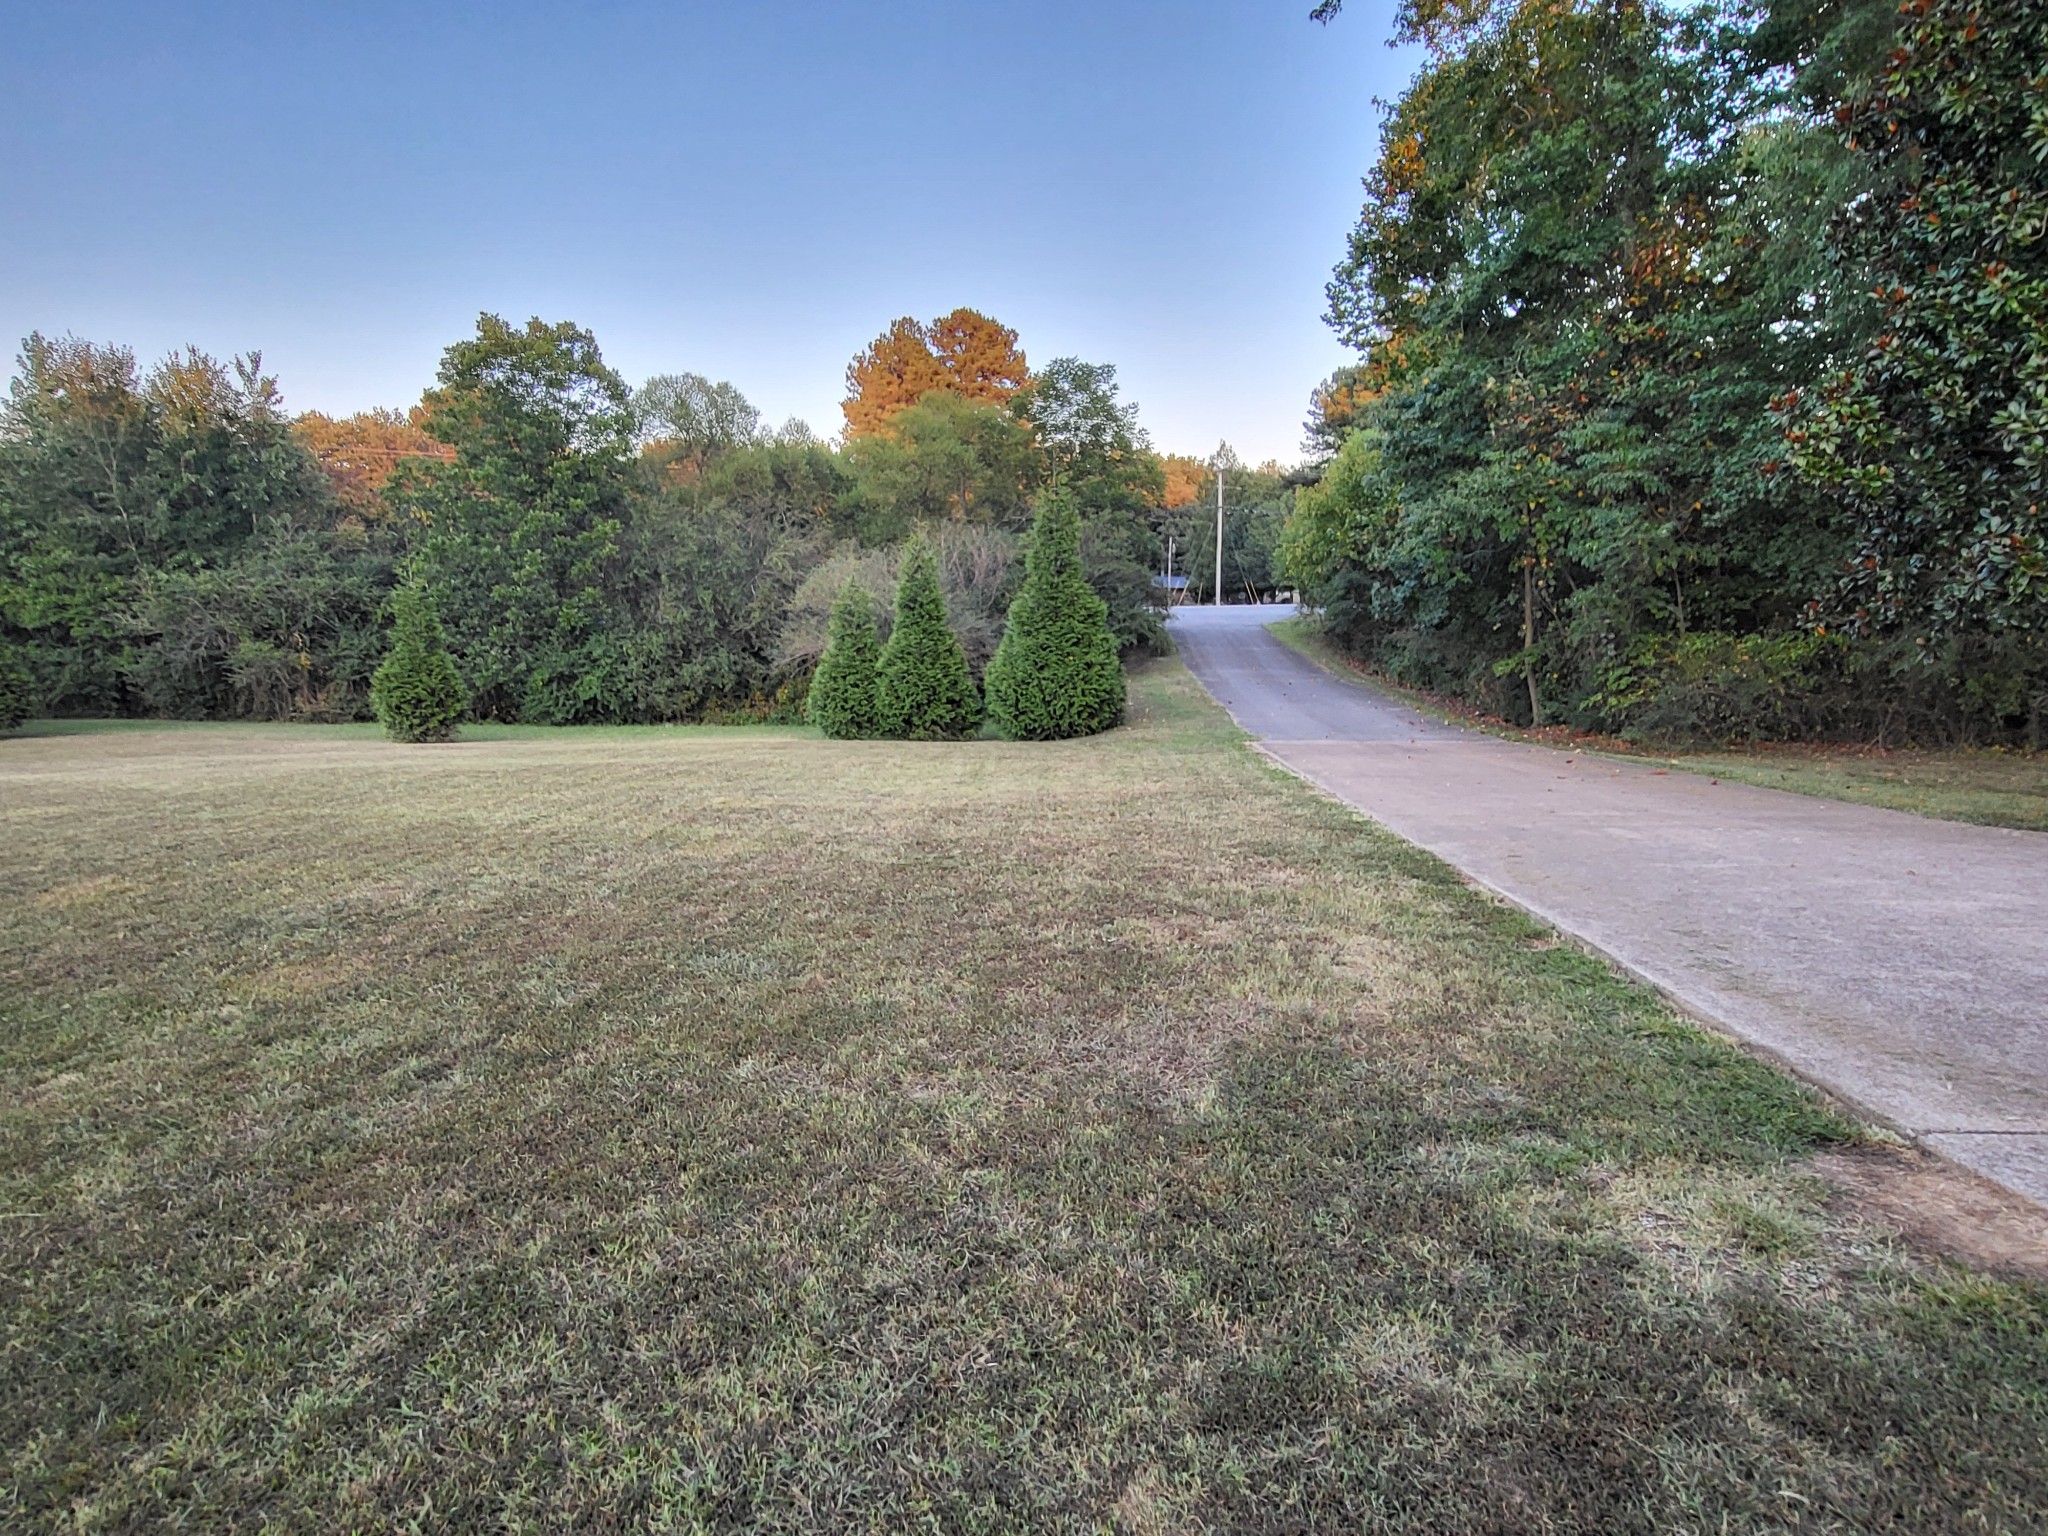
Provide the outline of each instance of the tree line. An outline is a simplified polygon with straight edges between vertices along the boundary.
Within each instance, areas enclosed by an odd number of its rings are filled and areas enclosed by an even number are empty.
[[[1330,322],[1362,358],[1318,390],[1308,430],[1324,466],[1288,522],[1281,556],[1344,643],[1392,675],[1518,720],[1660,736],[1828,736],[2043,744],[2048,726],[2048,18],[2036,0],[1406,0],[1397,27],[1425,62],[1385,119],[1362,213],[1328,290]]]
[[[900,319],[848,366],[844,435],[830,444],[796,421],[773,429],[733,385],[679,372],[629,388],[579,326],[481,316],[475,333],[446,348],[435,384],[410,411],[291,415],[257,355],[222,363],[189,349],[144,372],[128,349],[36,334],[25,341],[0,424],[0,702],[22,713],[326,720],[369,718],[373,677],[391,650],[394,626],[444,636],[467,718],[549,724],[799,718],[839,593],[859,582],[888,609],[914,535],[940,584],[948,623],[977,681],[997,655],[1035,510],[1055,492],[1076,517],[1077,561],[1122,652],[1160,644],[1158,572],[1170,540],[1185,554],[1206,522],[1188,510],[1210,483],[1208,465],[1154,452],[1110,366],[1063,357],[1032,371],[1011,329],[965,308],[927,323]]]

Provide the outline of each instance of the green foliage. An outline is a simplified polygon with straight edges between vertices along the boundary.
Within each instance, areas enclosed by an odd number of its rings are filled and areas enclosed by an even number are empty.
[[[1779,400],[1793,471],[1840,501],[1849,548],[1835,592],[1815,596],[1828,622],[1871,633],[1903,632],[1928,645],[1960,632],[2018,632],[2048,646],[2048,223],[2048,25],[2030,0],[1930,0],[1912,6],[1874,83],[1839,111],[1846,142],[1868,171],[1869,190],[1843,210],[1831,229],[1830,254],[1877,295],[1877,330],[1855,363]],[[2048,709],[2048,659],[2035,680]]]
[[[891,418],[886,431],[853,439],[845,453],[859,495],[858,532],[867,543],[888,543],[902,539],[913,526],[951,521],[974,521],[1014,527],[1024,517],[1043,469],[1029,430],[999,404],[968,399],[947,391],[933,391]]]
[[[829,531],[796,511],[754,510],[723,498],[664,494],[635,500],[622,542],[622,557],[609,576],[629,634],[625,666],[630,692],[622,718],[641,720],[691,719],[738,707],[775,692],[784,673],[776,652],[787,605],[829,542]]]
[[[1600,680],[1600,694],[1587,704],[1628,735],[1666,741],[1786,740],[1817,734],[1812,713],[1815,698],[1825,696],[1846,659],[1841,638],[1796,631],[1770,636],[1744,636],[1697,632],[1681,637],[1644,636],[1625,660],[1608,669]]]
[[[898,582],[893,625],[879,660],[880,730],[884,736],[918,740],[959,739],[974,735],[982,720],[981,701],[960,643],[950,629],[938,568],[930,543],[921,534],[912,539],[905,553]]]
[[[825,445],[785,427],[783,436],[723,453],[712,460],[688,498],[700,504],[719,504],[786,529],[811,528],[838,533],[853,532],[853,481],[848,467]]]
[[[806,705],[806,718],[827,736],[838,740],[871,738],[881,733],[879,662],[881,650],[875,627],[873,598],[865,587],[849,582],[832,608],[829,641],[812,677]]]
[[[1281,578],[1299,589],[1306,602],[1324,609],[1343,604],[1348,579],[1364,561],[1379,561],[1388,551],[1399,514],[1398,495],[1385,473],[1380,443],[1374,433],[1359,431],[1351,433],[1317,482],[1299,490],[1275,559]],[[1331,616],[1342,627],[1347,627],[1348,613]]]
[[[889,594],[907,528],[929,519],[949,624],[974,676],[993,658],[1020,577],[1019,530],[1053,461],[1066,473],[1083,516],[1082,572],[1111,606],[1111,630],[1126,649],[1158,640],[1156,507],[1164,482],[1109,368],[1058,360],[1022,410],[945,393],[910,406],[848,450],[822,443],[799,421],[769,433],[737,390],[690,373],[661,374],[634,396],[604,363],[590,334],[568,323],[511,325],[486,314],[473,337],[448,348],[404,449],[286,420],[276,386],[253,356],[227,365],[188,351],[142,373],[125,349],[30,336],[0,426],[0,632],[17,638],[37,696],[54,712],[324,720],[366,716],[387,599],[401,565],[430,590],[477,717],[544,724],[756,718],[786,696],[800,715],[833,598],[852,574]]]
[[[1178,572],[1190,577],[1189,600],[1211,601],[1216,583],[1215,474],[1222,474],[1224,499],[1222,587],[1225,601],[1247,601],[1255,594],[1263,601],[1288,582],[1280,555],[1287,519],[1294,502],[1294,489],[1278,465],[1245,466],[1226,442],[1213,454],[1201,494],[1178,514]]]
[[[1163,487],[1161,471],[1152,455],[1135,404],[1120,401],[1114,365],[1089,363],[1075,357],[1060,357],[1045,365],[1011,403],[1013,411],[1030,426],[1051,474],[1070,487],[1086,486],[1102,497],[1101,487],[1112,486],[1155,497]]]
[[[530,321],[520,329],[490,314],[479,317],[477,337],[448,347],[428,403],[427,429],[456,450],[454,462],[411,461],[386,491],[400,511],[425,530],[417,551],[416,574],[430,587],[473,690],[472,708],[480,718],[559,724],[613,721],[631,717],[630,647],[608,577],[625,519],[633,420],[627,386],[603,361],[593,336],[571,324]]]
[[[1071,495],[1058,489],[1041,499],[1026,557],[1027,579],[1010,611],[1005,635],[984,679],[990,718],[1004,735],[1017,739],[1053,740],[1099,733],[1122,722],[1125,704],[1124,679],[1106,605],[1083,578],[1080,556],[1080,520]]]
[[[392,558],[360,534],[295,527],[275,518],[231,562],[196,569],[180,566],[148,573],[139,584],[130,630],[142,642],[130,650],[122,676],[142,709],[160,716],[286,720],[351,720],[369,718],[369,680],[387,646],[379,619],[392,583]]]
[[[0,642],[0,730],[14,730],[30,717],[38,704],[32,679],[12,646]]]
[[[1021,577],[1020,538],[1003,530],[977,524],[941,524],[926,532],[939,568],[949,625],[967,655],[971,671],[980,674],[992,658],[1002,634],[1009,605]],[[826,646],[832,606],[848,583],[858,583],[880,598],[879,628],[885,640],[892,618],[898,574],[907,545],[872,548],[846,540],[812,568],[787,601],[778,650],[778,666],[798,671],[814,666]]]
[[[1704,712],[1687,729],[1716,734],[1740,720],[1888,720],[1885,700],[1949,701],[1923,721],[1938,736],[2038,737],[2048,701],[2048,578],[2040,522],[2041,440],[2027,413],[2048,396],[2041,360],[2043,141],[2039,105],[2048,39],[2025,4],[1688,6],[1485,0],[1405,7],[1401,34],[1426,49],[1421,73],[1387,117],[1365,207],[1329,289],[1331,323],[1364,357],[1319,389],[1312,426],[1320,450],[1350,440],[1295,511],[1282,563],[1328,611],[1333,634],[1389,671],[1520,719],[1637,729],[1645,717],[1608,680],[1637,670],[1644,643],[1691,656],[1690,635],[1755,658],[1796,652],[1800,635],[1849,630],[1855,654],[1780,681],[1825,692],[1765,707],[1770,688],[1739,705],[1697,676],[1661,690],[1660,719],[1691,698]],[[1955,670],[1916,681],[1894,665],[1907,638],[1930,670],[1960,667],[1996,632],[2000,677],[2016,664],[2024,679],[2011,712],[1994,716]]]
[[[735,386],[688,372],[654,376],[632,395],[632,404],[638,437],[671,461],[685,463],[699,472],[712,461],[728,452],[762,443],[764,436],[759,413]]]
[[[156,595],[171,574],[199,581],[233,566],[277,523],[307,531],[331,526],[336,507],[317,465],[291,434],[276,387],[254,354],[225,366],[197,351],[172,356],[142,378],[131,350],[33,334],[26,339],[0,422],[0,618],[19,634],[46,708],[65,714],[161,708],[149,679],[164,671],[208,670],[198,689],[222,712],[232,712],[235,688],[227,673],[232,647],[162,659]]]
[[[404,742],[448,741],[465,711],[467,697],[459,671],[450,655],[430,590],[412,582],[395,591],[391,600],[394,624],[392,649],[374,675],[370,692],[378,718],[392,739]]]
[[[1161,465],[1138,421],[1137,405],[1120,400],[1115,367],[1063,356],[1046,364],[1012,403],[1012,410],[1030,426],[1051,478],[1063,488],[1079,515],[1081,569],[1091,587],[1109,606],[1108,624],[1121,652],[1160,648],[1164,639],[1160,591],[1153,583],[1165,550],[1160,534],[1165,483]]]

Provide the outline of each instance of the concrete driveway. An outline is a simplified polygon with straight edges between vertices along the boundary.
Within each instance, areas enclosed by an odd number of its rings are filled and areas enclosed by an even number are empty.
[[[1286,609],[1180,609],[1170,628],[1187,666],[1267,753],[1300,775],[1655,985],[1689,1010],[1753,1044],[1865,1112],[2044,1206],[2048,1206],[2048,835],[1950,823],[1493,738],[1425,718],[1396,698],[1318,667],[1264,631]]]

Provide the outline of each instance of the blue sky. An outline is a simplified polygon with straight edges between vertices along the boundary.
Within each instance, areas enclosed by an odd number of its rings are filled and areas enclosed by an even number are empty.
[[[222,355],[259,347],[295,410],[411,404],[479,310],[583,323],[628,380],[685,368],[732,380],[772,419],[795,415],[834,433],[846,360],[899,314],[926,318],[966,303],[1013,325],[1034,362],[1068,353],[1114,364],[1159,447],[1204,453],[1225,437],[1246,457],[1295,457],[1308,390],[1345,357],[1321,321],[1322,287],[1355,214],[1379,124],[1373,98],[1397,95],[1412,61],[1386,48],[1388,0],[1357,0],[1327,29],[1305,19],[1310,0],[983,0],[474,3],[0,3],[0,328],[9,342],[36,328],[131,344],[146,360],[188,342]]]

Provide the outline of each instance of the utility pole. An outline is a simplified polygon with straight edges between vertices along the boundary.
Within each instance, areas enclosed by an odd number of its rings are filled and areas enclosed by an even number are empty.
[[[1224,472],[1220,461],[1217,470],[1216,554],[1215,565],[1215,581],[1212,606],[1221,606],[1223,602],[1223,551],[1224,529]]]

